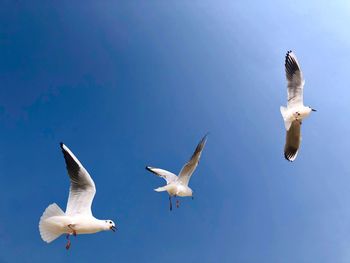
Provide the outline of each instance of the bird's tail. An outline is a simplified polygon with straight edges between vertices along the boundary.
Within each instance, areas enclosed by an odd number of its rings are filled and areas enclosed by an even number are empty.
[[[52,224],[53,223],[46,219],[48,219],[55,216],[61,216],[66,215],[56,203],[53,203],[46,208],[43,214],[40,219],[39,225],[39,229],[41,237],[45,242],[49,243],[56,239],[57,238],[62,234],[62,232],[58,230],[56,226]]]
[[[282,106],[280,107],[280,111],[284,120],[285,127],[287,131],[290,129],[292,123],[289,118],[288,113],[288,109],[286,107]]]
[[[155,189],[154,190],[154,191],[159,192],[167,191],[167,190],[166,186],[162,187],[159,187]]]

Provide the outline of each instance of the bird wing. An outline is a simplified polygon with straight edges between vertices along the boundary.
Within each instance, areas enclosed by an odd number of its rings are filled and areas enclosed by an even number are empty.
[[[286,133],[286,141],[284,149],[284,155],[287,160],[292,162],[296,159],[301,141],[301,122],[297,120],[296,120],[294,121],[293,121],[290,128]]]
[[[205,135],[198,144],[190,160],[184,165],[179,174],[178,181],[185,185],[188,185],[189,181],[199,162],[200,157],[206,143],[207,139],[207,135]]]
[[[67,146],[62,143],[60,145],[63,153],[69,177],[70,177],[70,189],[66,212],[67,215],[74,215],[78,214],[87,215],[92,215],[91,208],[92,203],[96,190],[94,182],[86,170],[76,157],[69,149]]]
[[[166,180],[167,184],[168,184],[177,180],[177,176],[174,174],[168,171],[161,169],[148,166],[145,168],[149,171]]]
[[[285,58],[285,66],[286,78],[288,83],[287,87],[288,95],[288,108],[299,105],[303,105],[303,90],[304,82],[303,75],[301,70],[297,59],[295,55],[292,51],[288,51]]]

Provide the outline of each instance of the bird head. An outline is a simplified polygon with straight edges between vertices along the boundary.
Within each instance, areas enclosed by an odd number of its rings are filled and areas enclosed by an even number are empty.
[[[188,195],[189,196],[193,198],[193,194],[194,194],[192,189],[188,187],[187,191],[189,192],[187,193]]]
[[[111,220],[105,220],[104,222],[104,226],[105,230],[112,230],[114,233],[117,229],[114,222]]]

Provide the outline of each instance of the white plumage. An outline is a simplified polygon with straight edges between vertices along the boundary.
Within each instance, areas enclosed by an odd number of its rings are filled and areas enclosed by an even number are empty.
[[[91,207],[96,190],[94,182],[89,174],[80,162],[67,146],[61,143],[61,147],[70,179],[70,191],[65,214],[55,203],[48,206],[40,219],[39,226],[40,235],[45,242],[50,243],[61,235],[66,233],[68,241],[66,248],[68,249],[70,245],[69,235],[86,234],[94,233],[105,230],[111,230],[115,231],[115,223],[111,220],[100,220],[95,218],[92,214]]]
[[[292,161],[296,159],[301,141],[301,128],[302,120],[308,116],[313,111],[317,111],[309,107],[303,105],[303,93],[304,85],[305,81],[297,59],[295,55],[292,51],[288,51],[286,55],[285,62],[285,66],[286,78],[288,83],[287,87],[288,97],[287,107],[280,106],[280,109],[284,122],[286,130],[286,141],[284,151],[284,155],[287,160]]]

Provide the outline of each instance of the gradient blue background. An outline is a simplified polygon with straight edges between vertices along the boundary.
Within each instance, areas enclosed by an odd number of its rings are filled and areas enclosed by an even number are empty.
[[[0,1],[0,178],[0,262],[105,262],[223,262],[296,263],[350,262],[350,193],[349,134],[350,94],[349,90],[350,6],[348,1],[260,1],[241,0],[237,1],[60,1]],[[67,253],[63,236],[49,245],[41,241],[37,225],[42,212],[50,203],[55,202],[65,209],[69,183],[59,145],[60,141],[66,142],[94,178],[97,188],[93,209],[96,218],[115,220],[119,227],[118,233],[107,232],[73,238],[72,249]],[[288,163],[283,157],[285,131],[278,107],[286,103],[286,84],[284,72],[284,55],[288,49],[294,50],[300,61],[306,80],[305,103],[319,110],[303,123],[303,146],[295,163]],[[210,135],[199,166],[191,181],[196,197],[182,199],[181,208],[169,212],[167,194],[152,191],[165,183],[144,169],[145,165],[160,167],[177,173],[190,156],[199,140],[208,131]]]

